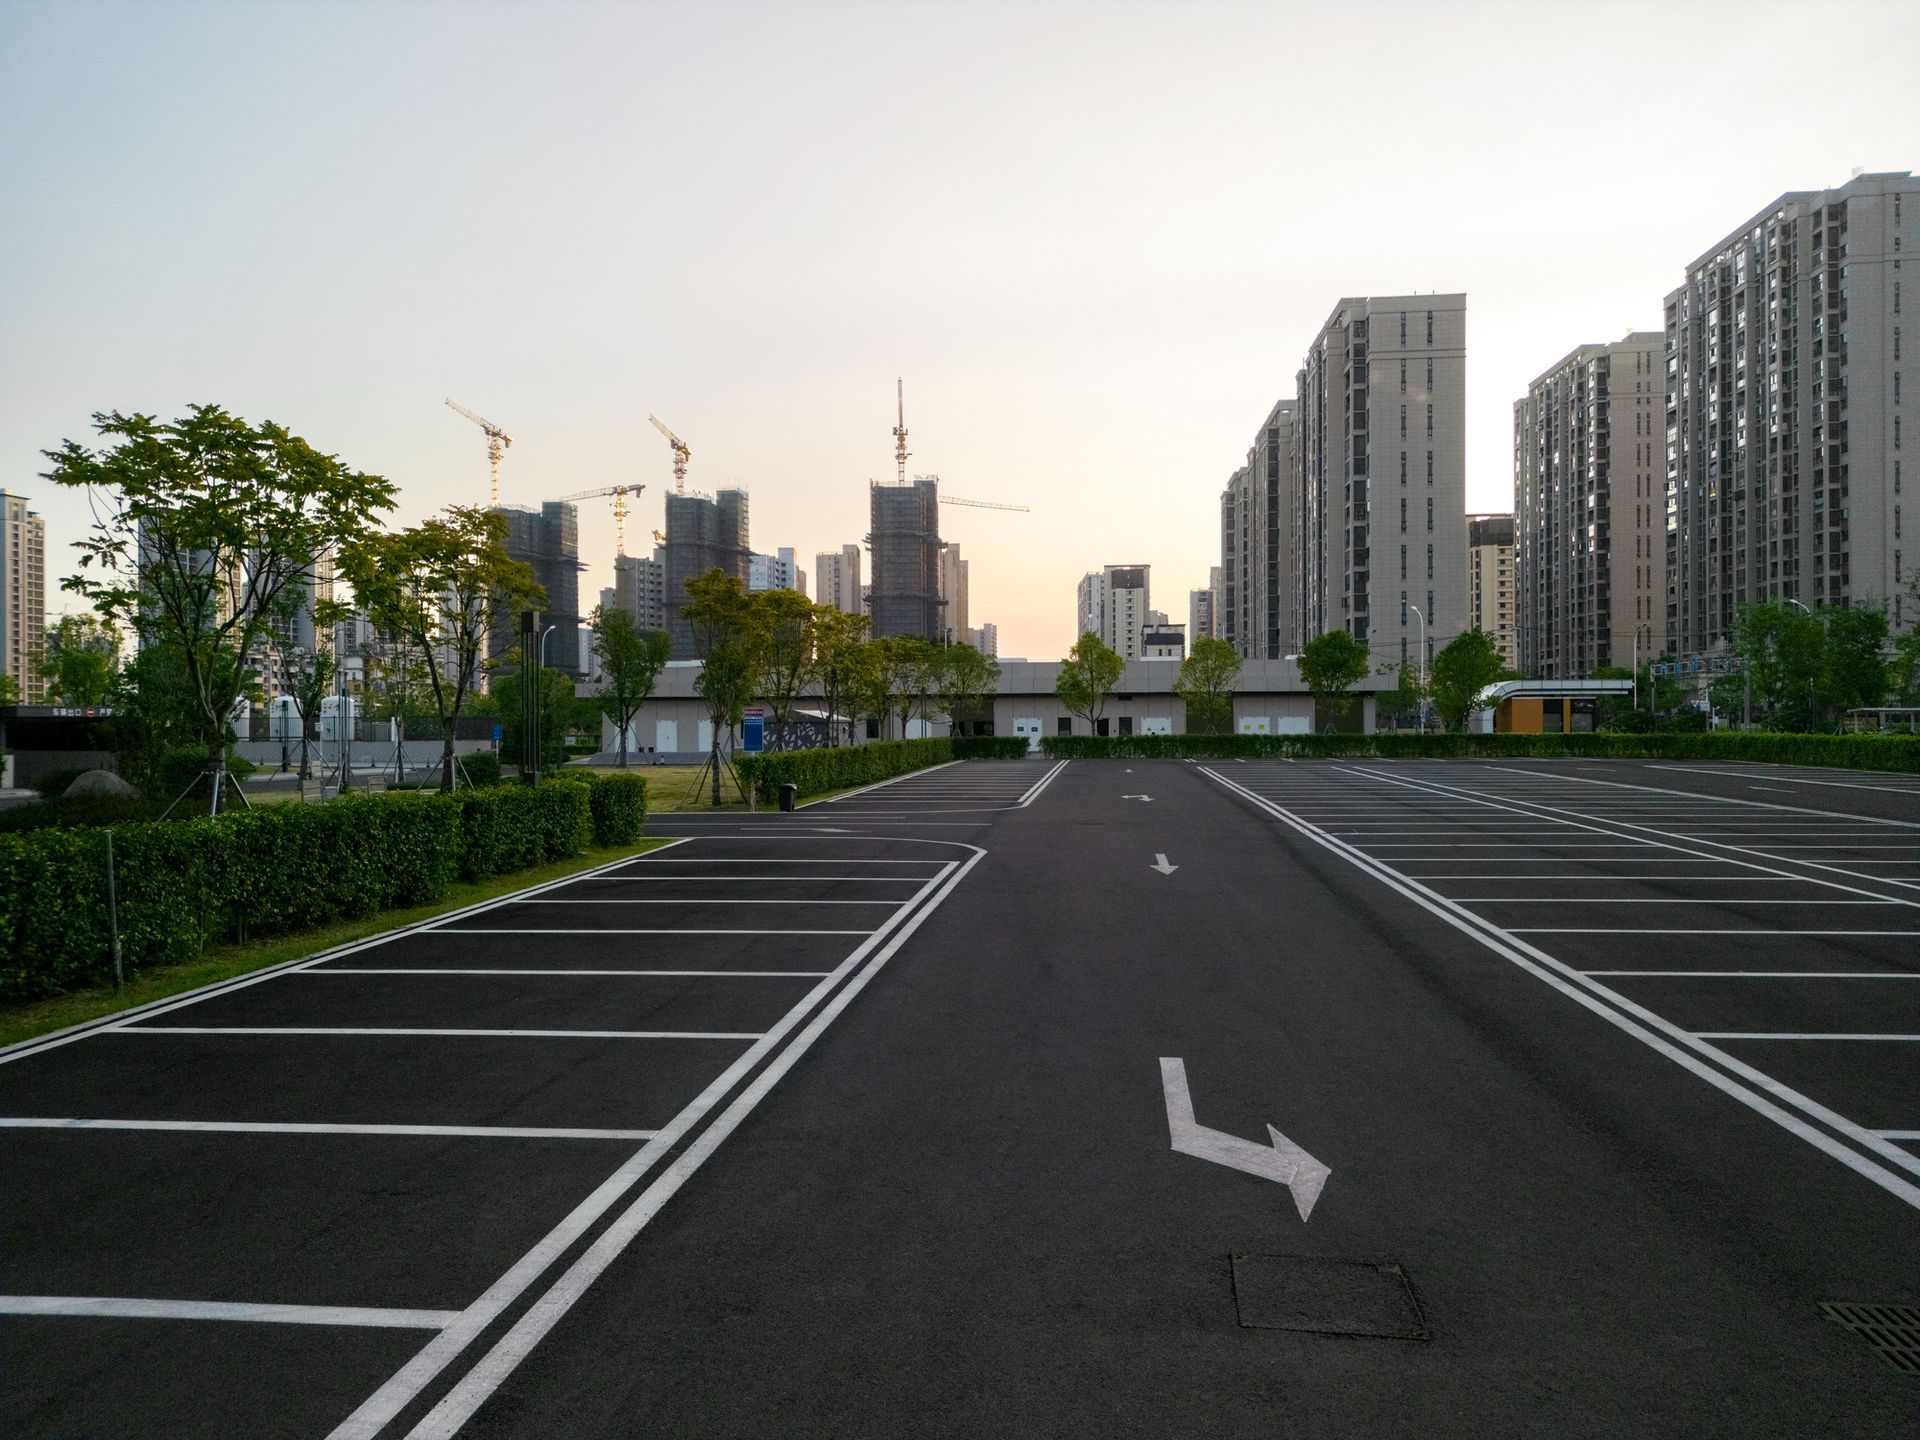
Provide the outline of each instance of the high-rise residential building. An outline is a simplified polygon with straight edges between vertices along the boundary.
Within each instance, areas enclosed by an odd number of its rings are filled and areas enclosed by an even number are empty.
[[[1189,607],[1188,634],[1192,641],[1216,637],[1215,622],[1215,604],[1220,566],[1210,568],[1214,583],[1207,588],[1189,591]]]
[[[1102,641],[1124,659],[1137,659],[1143,655],[1144,632],[1148,622],[1150,603],[1150,567],[1145,565],[1109,565],[1104,568],[1104,592],[1105,598]]]
[[[1903,424],[1914,412],[1901,390],[1902,290],[1914,287],[1899,265],[1920,247],[1920,179],[1902,172],[1857,175],[1838,189],[1786,193],[1692,262],[1683,285],[1666,297],[1666,649],[1680,657],[1699,655],[1731,637],[1739,604],[1775,599],[1844,606],[1888,603],[1896,629],[1912,625],[1901,522]]]
[[[1293,647],[1297,649],[1329,629],[1345,629],[1368,645],[1376,666],[1420,660],[1418,641],[1424,632],[1430,655],[1465,629],[1466,537],[1464,491],[1465,295],[1437,294],[1341,299],[1314,341],[1298,376],[1297,400]]]
[[[996,624],[989,622],[973,628],[970,634],[970,642],[983,656],[998,657],[998,628]]]
[[[45,612],[46,570],[44,521],[38,513],[29,509],[25,497],[0,489],[0,673],[12,677],[21,703],[40,704],[44,698],[47,684],[39,668],[46,627]]]
[[[960,546],[956,541],[942,544],[940,555],[940,592],[945,608],[943,623],[947,633],[957,642],[964,642],[970,630],[968,607],[968,562],[962,558]]]
[[[1642,656],[1658,653],[1664,640],[1664,453],[1660,439],[1664,406],[1664,336],[1658,332],[1630,332],[1619,342],[1579,346],[1530,383],[1526,397],[1514,403],[1514,541],[1517,665],[1543,679],[1586,678],[1595,667],[1630,664],[1637,645]]]
[[[940,640],[945,625],[940,588],[940,550],[937,478],[920,477],[905,483],[870,483],[871,526],[868,541],[871,557],[869,596],[873,636],[914,635],[933,641]]]
[[[1513,515],[1491,514],[1468,517],[1467,626],[1479,629],[1492,637],[1508,669],[1517,667],[1515,619],[1515,532]]]
[[[1251,468],[1243,466],[1233,473],[1221,495],[1221,599],[1216,611],[1217,633],[1245,659],[1258,655],[1255,627],[1246,599],[1254,591],[1256,575],[1262,568],[1256,537],[1265,533],[1259,519]]]
[[[1107,577],[1105,571],[1087,572],[1077,584],[1074,637],[1076,642],[1081,635],[1089,633],[1104,637],[1105,627]]]
[[[548,501],[537,510],[514,506],[500,506],[495,511],[507,520],[506,552],[511,559],[527,564],[546,594],[541,628],[555,627],[542,646],[545,666],[583,679],[586,673],[578,579],[582,567],[579,556],[577,507],[568,502]],[[489,654],[498,657],[519,645],[518,616],[501,615],[489,644]]]
[[[861,547],[855,543],[841,546],[839,552],[821,552],[816,555],[815,577],[817,602],[847,613],[860,614],[866,612],[862,597],[861,569]]]
[[[652,558],[616,555],[614,563],[614,586],[601,592],[603,605],[625,610],[633,617],[637,629],[645,633],[665,628],[663,601],[663,561],[657,548]]]
[[[697,647],[691,625],[679,617],[687,596],[686,583],[717,569],[746,583],[751,559],[749,495],[742,489],[728,488],[711,497],[693,493],[671,494],[665,497],[665,542],[662,548],[662,612],[674,659],[697,659]]]
[[[748,587],[750,591],[785,589],[795,590],[804,595],[806,591],[806,572],[797,566],[794,547],[781,547],[773,555],[753,553],[749,558]]]

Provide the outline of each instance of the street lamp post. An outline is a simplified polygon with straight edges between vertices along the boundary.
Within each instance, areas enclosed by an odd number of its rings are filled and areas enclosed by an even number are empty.
[[[1420,622],[1419,634],[1421,699],[1420,706],[1420,730],[1422,735],[1427,733],[1428,698],[1427,693],[1427,659],[1425,629],[1425,618],[1419,606],[1410,604],[1409,608]]]

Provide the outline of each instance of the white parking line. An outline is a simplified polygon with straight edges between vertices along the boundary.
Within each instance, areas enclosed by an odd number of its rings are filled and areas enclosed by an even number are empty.
[[[628,898],[605,899],[540,898],[523,902],[535,905],[647,905],[659,906],[772,905],[858,905],[892,907],[901,903],[898,899],[837,899],[699,898]]]
[[[751,929],[729,928],[540,928],[533,927],[479,928],[459,927],[440,929],[436,933],[448,935],[838,935],[845,936],[870,934],[868,931],[845,929]]]
[[[1593,928],[1565,927],[1501,927],[1511,934],[1749,935],[1828,937],[1920,937],[1920,930],[1779,929],[1732,927],[1703,928],[1639,927],[1608,927]]]
[[[1667,978],[1713,978],[1814,979],[1920,980],[1920,973],[1909,972],[1857,971],[1789,971],[1633,970],[1616,969],[1612,970],[1585,970],[1580,973],[1592,976],[1650,977]]]
[[[128,1298],[0,1295],[0,1314],[54,1316],[234,1321],[316,1325],[444,1330],[461,1312],[449,1311]]]
[[[385,1027],[328,1027],[260,1026],[248,1027],[131,1025],[107,1027],[102,1034],[146,1035],[219,1034],[260,1035],[457,1037],[539,1039],[543,1038],[756,1041],[762,1037],[762,1032],[655,1031]]]
[[[898,876],[823,876],[817,875],[795,876],[773,875],[697,875],[664,872],[659,874],[637,875],[610,874],[588,877],[597,882],[775,882],[790,881],[801,883],[845,882],[863,884],[896,884],[919,883],[920,877]]]
[[[574,1139],[635,1141],[651,1139],[656,1132],[649,1130],[486,1126],[157,1120],[76,1118],[0,1117],[0,1129],[29,1129],[143,1131],[309,1135],[347,1135],[508,1139]]]
[[[472,975],[590,977],[810,978],[816,978],[832,973],[823,971],[777,971],[666,969],[564,969],[453,967],[320,967],[296,972],[300,976],[405,975]]]
[[[1806,1032],[1693,1032],[1697,1038],[1715,1040],[1854,1041],[1870,1042],[1920,1042],[1920,1035],[1910,1034]]]

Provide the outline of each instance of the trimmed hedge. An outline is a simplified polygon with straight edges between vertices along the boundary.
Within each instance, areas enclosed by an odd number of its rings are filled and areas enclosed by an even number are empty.
[[[901,741],[874,741],[846,747],[799,750],[735,756],[735,763],[743,783],[752,786],[762,798],[773,798],[782,784],[793,783],[801,797],[870,784],[955,759],[953,740],[949,737]]]
[[[1709,760],[1812,765],[1890,772],[1920,772],[1920,738],[1896,735],[1809,735],[1723,732],[1635,734],[1603,732],[1571,735],[1487,734],[1401,735],[1141,735],[1122,737],[1054,736],[1042,739],[1046,755],[1057,758],[1240,758],[1266,756],[1296,758],[1357,757],[1390,758],[1641,758]]]
[[[279,805],[184,821],[136,823],[114,827],[115,876],[124,961],[128,972],[190,960],[216,938],[254,939],[440,899],[454,879],[477,880],[580,854],[593,835],[591,790],[580,783],[490,788],[442,794],[349,795],[323,805]],[[104,829],[53,829],[0,836],[0,1001],[18,1001],[112,980]]]
[[[596,778],[589,792],[593,841],[595,845],[604,847],[634,843],[642,836],[646,814],[646,782],[643,776],[622,773]]]
[[[952,738],[953,756],[957,759],[1024,759],[1030,754],[1029,741],[1023,736],[961,736]]]

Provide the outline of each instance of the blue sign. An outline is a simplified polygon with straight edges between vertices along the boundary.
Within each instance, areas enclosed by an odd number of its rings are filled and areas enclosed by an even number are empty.
[[[749,714],[743,716],[741,732],[743,750],[747,753],[761,753],[764,749],[764,739],[765,723],[764,716]]]
[[[499,722],[495,722],[492,727],[492,735],[493,743],[497,746],[503,742],[504,734],[503,724]]]

